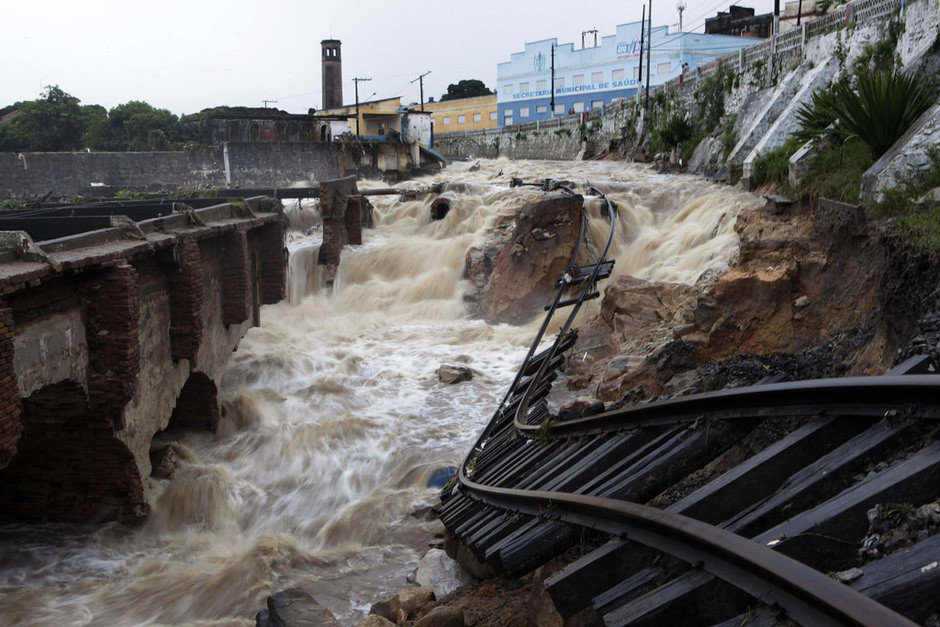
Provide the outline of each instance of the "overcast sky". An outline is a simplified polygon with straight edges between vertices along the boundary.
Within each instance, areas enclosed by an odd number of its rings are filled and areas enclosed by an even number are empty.
[[[276,107],[296,114],[321,105],[320,40],[330,38],[342,40],[344,101],[354,102],[353,76],[373,79],[360,85],[360,100],[399,95],[405,104],[419,101],[419,84],[410,82],[425,71],[424,94],[438,98],[450,84],[466,78],[478,78],[494,89],[497,65],[523,49],[525,42],[557,37],[560,43],[581,44],[582,31],[598,28],[598,37],[614,34],[616,25],[640,20],[644,0],[542,0],[536,3],[511,0],[263,0],[2,0],[0,7],[0,40],[4,45],[4,59],[0,64],[0,106],[38,98],[45,85],[55,84],[84,103],[108,107],[138,99],[177,114],[192,113],[211,106],[263,106],[263,100],[277,100]],[[729,6],[734,0],[686,0],[682,30],[703,30],[704,19]],[[652,23],[678,29],[677,0],[654,0]],[[763,14],[772,10],[774,0],[739,0]]]

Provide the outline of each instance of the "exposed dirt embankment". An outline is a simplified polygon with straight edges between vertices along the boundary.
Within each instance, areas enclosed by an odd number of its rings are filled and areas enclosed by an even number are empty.
[[[601,313],[580,328],[579,342],[569,365],[570,386],[586,390],[604,401],[634,401],[657,396],[746,384],[777,373],[792,379],[881,373],[892,365],[924,311],[931,309],[926,299],[937,286],[936,264],[922,258],[912,266],[910,255],[880,229],[867,224],[860,209],[833,205],[812,210],[794,205],[780,207],[770,201],[764,208],[740,213],[735,228],[741,240],[739,257],[713,283],[695,286],[645,281],[623,275],[606,287]],[[929,328],[921,334],[923,349],[932,351]],[[734,357],[724,368],[716,367],[715,363]],[[740,377],[728,375],[736,369]]]

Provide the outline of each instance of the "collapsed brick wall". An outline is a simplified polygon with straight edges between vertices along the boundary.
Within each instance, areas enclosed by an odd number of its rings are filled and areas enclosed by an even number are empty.
[[[319,265],[335,266],[339,264],[341,246],[349,242],[346,217],[350,196],[358,194],[355,177],[347,177],[340,179],[324,182],[320,186],[320,200],[323,240],[319,255]]]
[[[192,360],[195,356],[202,339],[204,328],[202,310],[204,297],[202,275],[202,261],[198,241],[193,238],[181,238],[176,246],[177,263],[169,269],[169,293],[171,316],[170,332],[171,354],[173,360],[187,359]]]
[[[14,369],[13,361],[14,341],[15,333],[13,311],[6,299],[0,299],[0,469],[5,468],[17,452],[17,445],[23,428],[20,418],[20,401]]]
[[[261,291],[260,298],[262,304],[276,304],[286,297],[287,266],[288,260],[284,244],[286,232],[282,223],[268,225],[258,230],[254,234],[260,252],[261,274]]]
[[[363,209],[362,196],[349,196],[344,217],[344,226],[346,233],[346,243],[353,245],[358,245],[362,244],[362,221]]]
[[[140,365],[139,323],[141,302],[140,295],[140,278],[136,270],[126,262],[99,273],[94,273],[85,281],[85,317],[89,359],[88,390],[90,411],[102,425],[112,425],[118,430],[123,428],[123,409],[133,396]]]
[[[250,253],[246,234],[241,231],[235,231],[226,235],[224,240],[223,251],[222,318],[226,326],[240,323],[246,320],[251,312],[251,286],[249,281],[250,265]]]
[[[74,381],[64,381],[43,388],[23,401],[22,421],[24,429],[17,453],[7,468],[0,472],[0,519],[80,521],[99,520],[141,521],[148,511],[133,455],[123,443],[114,437],[112,428],[95,418],[96,413],[89,410],[84,388]]]
[[[261,301],[278,302],[285,292],[284,223],[267,219],[222,228],[199,228],[177,238],[175,248],[143,246],[136,241],[119,250],[69,260],[69,270],[27,268],[0,289],[0,368],[0,520],[138,521],[148,514],[147,495],[148,449],[155,434],[172,423],[178,426],[215,430],[220,416],[217,385],[229,356],[255,318]],[[50,346],[59,358],[48,361]]]

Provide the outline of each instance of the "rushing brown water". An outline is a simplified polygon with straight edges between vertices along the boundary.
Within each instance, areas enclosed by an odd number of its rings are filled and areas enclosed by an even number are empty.
[[[463,277],[466,249],[483,242],[486,228],[503,212],[512,212],[532,191],[508,190],[509,177],[566,179],[606,186],[619,206],[614,273],[690,283],[724,269],[738,246],[732,227],[736,212],[760,199],[690,177],[659,176],[642,167],[620,163],[513,162],[497,159],[470,173],[468,164],[455,164],[433,179],[471,183],[444,220],[430,222],[428,202],[378,197],[374,230],[365,232],[365,244],[344,250],[333,293],[315,293],[316,253],[320,242],[315,207],[287,208],[299,229],[290,237],[289,299],[262,309],[262,326],[250,331],[229,364],[223,383],[225,414],[217,434],[187,434],[174,443],[182,464],[172,481],[156,481],[152,517],[143,528],[18,525],[0,527],[0,625],[251,625],[267,594],[301,583],[344,624],[355,624],[375,601],[406,587],[405,577],[416,565],[432,524],[419,521],[411,512],[436,500],[437,490],[425,487],[434,468],[458,463],[496,406],[538,325],[493,326],[469,317],[462,296],[468,285]],[[435,377],[441,363],[464,363],[479,373],[471,382],[446,387]],[[592,232],[607,234],[598,203],[590,202]]]

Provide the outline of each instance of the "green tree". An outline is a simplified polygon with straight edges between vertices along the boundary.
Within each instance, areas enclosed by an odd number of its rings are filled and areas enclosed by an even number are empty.
[[[445,101],[480,96],[490,95],[496,93],[487,88],[483,82],[477,79],[464,79],[455,84],[450,84],[445,94],[441,96],[440,101]]]
[[[62,151],[81,149],[81,140],[85,130],[86,120],[77,98],[68,94],[54,84],[46,87],[40,99],[21,103],[18,107],[23,113],[9,123],[13,126],[12,133],[20,137],[21,146],[17,150],[40,151]]]
[[[102,105],[82,105],[82,111],[85,121],[85,132],[81,141],[83,147],[89,147],[99,149],[102,135],[107,132],[108,126],[108,112]]]
[[[158,109],[145,102],[139,101],[130,101],[111,109],[108,115],[108,126],[99,137],[99,143],[91,147],[102,150],[133,150],[137,151],[154,150],[165,150],[182,135],[178,116],[165,109]]]

